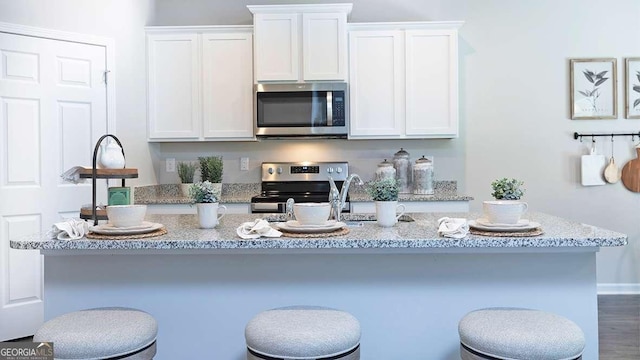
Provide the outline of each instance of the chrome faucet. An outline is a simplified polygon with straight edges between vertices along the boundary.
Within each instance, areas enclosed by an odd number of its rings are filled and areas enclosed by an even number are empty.
[[[350,184],[353,179],[357,178],[357,184],[362,185],[364,184],[359,175],[355,174],[351,174],[344,182],[341,190],[339,191],[332,177],[328,176],[331,188],[329,194],[329,202],[331,206],[331,210],[334,217],[336,221],[341,221],[341,216],[342,210],[345,206],[346,200],[347,195]]]

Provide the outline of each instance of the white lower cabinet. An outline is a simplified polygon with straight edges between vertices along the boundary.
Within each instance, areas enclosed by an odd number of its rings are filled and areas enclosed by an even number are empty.
[[[421,23],[379,23],[351,24],[349,31],[350,115],[350,139],[446,138],[458,137],[458,53],[457,32],[462,22],[427,22]]]
[[[401,204],[405,205],[405,212],[409,213],[447,212],[469,212],[469,201],[398,201],[398,204]],[[376,213],[375,202],[350,202],[351,208],[351,213]]]
[[[253,127],[253,39],[251,26],[207,26],[203,27],[146,27],[147,35],[148,90],[148,141],[217,141],[254,140]]]
[[[147,214],[197,214],[196,205],[183,204],[148,204],[147,207]],[[250,213],[250,204],[244,203],[221,203],[227,208],[225,214],[246,214]]]

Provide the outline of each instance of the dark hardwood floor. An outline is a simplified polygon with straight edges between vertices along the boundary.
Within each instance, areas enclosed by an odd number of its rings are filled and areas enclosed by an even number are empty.
[[[640,360],[640,295],[598,295],[599,340],[599,350],[600,360]]]
[[[598,295],[599,342],[599,360],[640,360],[640,295]],[[18,341],[32,341],[30,337],[15,340]],[[596,360],[594,359],[583,359],[586,360]]]

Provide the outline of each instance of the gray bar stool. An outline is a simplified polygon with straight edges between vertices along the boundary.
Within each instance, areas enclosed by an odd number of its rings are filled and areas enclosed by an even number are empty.
[[[473,311],[467,314],[460,320],[458,328],[461,342],[460,349],[462,360],[500,360],[504,359],[515,360],[568,360],[581,359],[585,344],[584,332],[573,322],[561,316],[547,312],[537,310],[516,308],[488,308]]]
[[[312,306],[293,306],[269,310],[262,312],[249,321],[245,329],[245,336],[247,348],[247,360],[265,360],[297,359],[322,360],[327,359],[360,360],[360,336],[361,332],[359,321],[349,313],[331,308]]]
[[[53,342],[54,354],[54,359],[94,359],[151,360],[156,353],[157,322],[150,314],[136,309],[116,307],[112,308],[98,308],[71,312],[49,320],[39,328],[33,338],[33,342]]]

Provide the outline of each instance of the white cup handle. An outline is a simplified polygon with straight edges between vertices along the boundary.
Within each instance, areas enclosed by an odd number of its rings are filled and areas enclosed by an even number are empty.
[[[398,204],[396,208],[396,212],[399,211],[401,213],[396,216],[396,220],[400,220],[399,219],[405,212],[406,208],[404,204]]]
[[[218,207],[218,211],[219,215],[217,219],[218,219],[218,221],[223,218],[226,213],[226,206],[222,205],[219,205]],[[222,210],[222,213],[220,213],[220,210]]]
[[[525,202],[522,203],[523,206],[522,213],[525,213],[528,209],[528,204]]]

